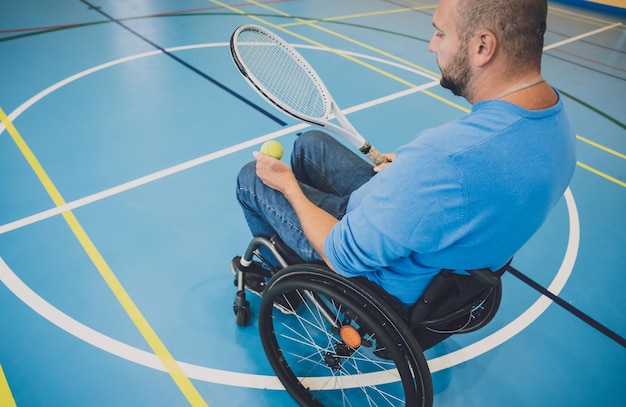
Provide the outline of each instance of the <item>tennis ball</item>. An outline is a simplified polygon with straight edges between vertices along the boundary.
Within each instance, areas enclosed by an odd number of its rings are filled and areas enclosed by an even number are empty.
[[[262,145],[260,151],[261,153],[275,158],[281,160],[283,153],[283,149],[282,145],[278,142],[274,140],[269,140]]]

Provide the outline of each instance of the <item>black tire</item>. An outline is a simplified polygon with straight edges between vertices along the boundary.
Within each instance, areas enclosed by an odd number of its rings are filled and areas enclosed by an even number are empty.
[[[236,310],[236,324],[241,327],[246,326],[250,323],[251,315],[251,314],[249,306],[247,304],[240,307]]]
[[[259,311],[259,329],[264,350],[273,369],[287,390],[301,406],[399,406],[426,407],[432,405],[433,393],[431,376],[421,348],[404,322],[386,302],[367,288],[359,286],[354,280],[346,279],[321,266],[306,264],[288,267],[275,275],[268,284]],[[311,296],[319,303],[324,304],[335,322],[344,327],[344,338],[328,321],[314,304]]]

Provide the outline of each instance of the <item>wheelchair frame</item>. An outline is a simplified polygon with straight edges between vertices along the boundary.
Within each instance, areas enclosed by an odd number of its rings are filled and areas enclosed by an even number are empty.
[[[433,404],[433,388],[430,372],[423,351],[453,334],[470,332],[483,327],[493,318],[500,304],[502,289],[500,278],[509,263],[496,272],[486,269],[468,271],[468,275],[456,274],[444,269],[437,275],[418,302],[407,310],[399,301],[365,278],[344,278],[321,264],[305,263],[276,237],[255,237],[249,244],[237,267],[235,282],[238,288],[233,306],[238,326],[244,326],[250,323],[250,305],[246,298],[245,277],[252,270],[255,257],[266,264],[272,263],[260,253],[270,254],[279,266],[267,273],[268,280],[264,286],[258,319],[260,337],[267,357],[274,371],[291,396],[302,406],[365,405],[408,406],[427,407]]]

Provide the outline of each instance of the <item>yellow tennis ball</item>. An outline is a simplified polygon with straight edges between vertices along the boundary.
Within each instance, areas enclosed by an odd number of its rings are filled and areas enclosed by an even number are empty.
[[[280,160],[283,155],[283,149],[282,145],[278,142],[274,140],[269,140],[262,145],[260,151],[261,153],[275,158]]]

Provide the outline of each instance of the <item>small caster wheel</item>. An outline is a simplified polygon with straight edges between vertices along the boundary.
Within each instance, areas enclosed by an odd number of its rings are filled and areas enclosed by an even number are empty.
[[[233,309],[236,316],[236,322],[238,326],[245,326],[249,324],[250,320],[250,306],[249,302],[245,298],[245,292],[242,290],[237,292],[235,300],[233,304]]]
[[[245,304],[241,306],[236,310],[236,324],[239,326],[246,326],[249,324],[250,320],[250,311],[249,304]]]

